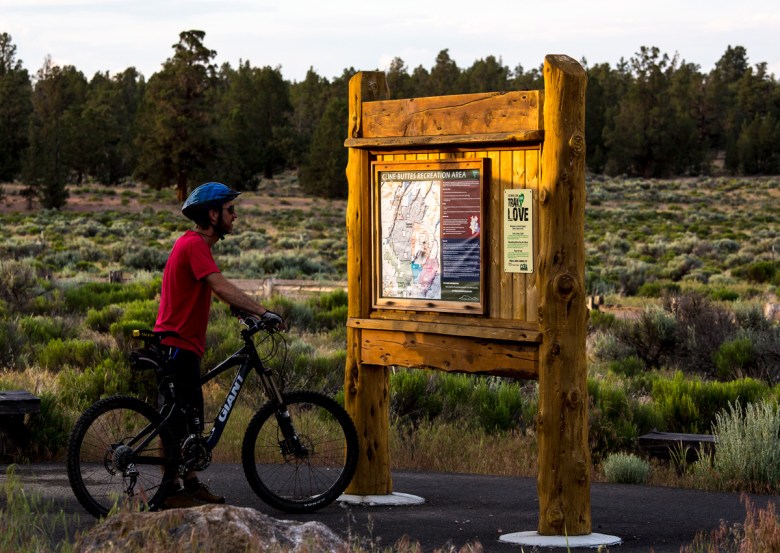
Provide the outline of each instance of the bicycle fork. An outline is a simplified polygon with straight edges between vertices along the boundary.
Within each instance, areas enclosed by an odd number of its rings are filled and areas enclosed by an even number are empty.
[[[301,442],[293,424],[289,411],[282,395],[273,379],[264,371],[260,371],[261,381],[268,397],[273,399],[277,405],[275,416],[283,437],[279,444],[281,453],[285,457],[292,456],[298,458],[306,458],[309,454],[309,450]]]

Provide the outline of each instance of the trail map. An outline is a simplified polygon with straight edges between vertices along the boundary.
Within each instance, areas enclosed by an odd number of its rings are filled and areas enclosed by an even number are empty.
[[[480,302],[481,243],[480,238],[481,202],[479,170],[461,170],[380,172],[381,270],[380,297],[473,302]]]

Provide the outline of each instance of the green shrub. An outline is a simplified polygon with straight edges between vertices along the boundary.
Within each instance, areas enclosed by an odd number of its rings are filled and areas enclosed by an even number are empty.
[[[725,380],[743,377],[749,374],[755,374],[757,367],[757,354],[752,340],[747,337],[743,337],[724,342],[717,351],[713,355],[714,362],[717,369],[717,375],[720,380]]]
[[[498,380],[493,377],[483,377],[476,383],[470,401],[476,416],[476,421],[485,431],[492,432],[529,427],[529,421],[524,419],[527,415],[519,387],[516,383],[512,384],[506,382],[502,379]]]
[[[637,296],[652,298],[658,298],[668,294],[676,294],[680,292],[681,288],[680,283],[665,281],[649,281],[640,286],[637,292]]]
[[[745,490],[760,493],[776,493],[780,487],[780,417],[775,402],[748,403],[744,409],[739,401],[729,404],[727,409],[717,414],[713,430],[716,441],[714,457],[714,467],[727,488]]]
[[[649,307],[642,311],[637,320],[622,320],[615,327],[615,335],[619,342],[630,348],[631,353],[643,362],[646,368],[657,369],[665,365],[673,355],[679,342],[679,333],[678,322],[672,314],[659,308]]]
[[[130,268],[152,271],[162,271],[165,266],[169,252],[159,247],[152,247],[143,246],[132,249],[125,254],[124,259],[125,265]]]
[[[637,437],[654,429],[664,430],[664,422],[653,403],[644,402],[628,395],[626,388],[620,383],[588,378],[589,407],[588,411],[589,425],[589,440],[593,459],[597,461],[610,453],[635,447]]]
[[[116,305],[109,305],[99,309],[88,309],[84,323],[87,328],[100,332],[109,332],[111,325],[119,320],[124,312],[123,307]]]
[[[312,389],[324,392],[330,395],[343,388],[346,359],[346,350],[340,350],[319,355],[312,349],[305,354],[297,355],[292,362],[292,371],[290,375],[291,380],[285,383],[287,387],[302,389]]]
[[[645,370],[645,364],[637,357],[633,355],[615,360],[609,363],[608,367],[610,371],[616,374],[628,377],[632,377],[637,375]]]
[[[438,393],[440,394],[442,403],[442,411],[449,414],[449,418],[459,417],[463,410],[463,406],[468,405],[474,389],[475,379],[464,374],[441,374],[438,383]]]
[[[730,301],[732,302],[738,300],[740,296],[738,292],[731,290],[723,288],[713,288],[708,291],[708,295],[712,300],[717,301]]]
[[[763,313],[762,306],[756,303],[748,302],[741,302],[733,305],[733,312],[737,324],[740,329],[755,331],[768,331],[772,328],[772,324]]]
[[[589,320],[589,331],[608,331],[612,329],[616,323],[616,319],[615,315],[597,310],[591,310]]]
[[[658,379],[653,382],[652,397],[663,420],[667,430],[676,432],[709,433],[715,420],[716,415],[730,404],[739,401],[750,403],[761,400],[769,395],[769,386],[760,382],[749,378],[726,382],[718,382],[704,381],[699,378],[685,378],[681,372],[677,372],[672,379]]]
[[[133,377],[126,361],[119,352],[115,352],[111,357],[104,359],[96,365],[83,370],[68,368],[60,372],[57,379],[57,386],[60,391],[59,398],[63,405],[76,411],[80,412],[84,410],[97,400],[115,394],[125,394],[131,392]]]
[[[26,341],[20,331],[16,321],[4,319],[0,319],[0,367],[8,367],[15,368],[18,356],[20,355],[26,345]]]
[[[243,344],[240,334],[241,327],[236,318],[231,315],[227,307],[223,303],[212,305],[206,337],[206,349],[201,364],[203,369],[212,368],[239,349]],[[156,320],[153,315],[150,321]]]
[[[90,308],[99,309],[111,304],[120,304],[138,300],[145,300],[152,299],[160,292],[161,280],[157,278],[146,281],[127,283],[88,283],[77,285],[64,290],[64,302],[66,310],[73,312],[86,313]]]
[[[91,341],[76,339],[71,339],[65,340],[59,339],[55,339],[44,345],[36,354],[36,361],[43,368],[49,370],[60,370],[66,366],[82,368],[93,365],[98,362],[101,353],[95,343]]]
[[[618,360],[627,357],[632,356],[636,357],[634,348],[624,342],[621,338],[611,331],[599,332],[592,339],[593,351],[596,360],[605,361],[609,361]]]
[[[76,337],[78,328],[74,321],[62,317],[52,316],[30,316],[19,319],[19,327],[27,342],[32,345],[44,344],[56,339],[67,339]]]
[[[633,454],[619,453],[615,453],[610,455],[602,462],[602,467],[607,481],[611,483],[632,484],[644,484],[648,479],[650,472],[650,468],[649,463]]]
[[[670,364],[672,368],[692,373],[698,373],[715,377],[717,373],[712,357],[712,352],[717,351],[722,343],[732,337],[737,330],[732,313],[721,305],[714,303],[700,292],[689,292],[675,297],[668,297],[664,299],[666,309],[674,314],[679,326],[678,345]]]
[[[396,370],[391,376],[390,381],[391,396],[390,403],[390,409],[392,416],[401,422],[416,424],[423,420],[429,420],[439,415],[443,407],[441,397],[434,392],[436,385],[434,381],[437,377],[437,373],[422,370],[406,369]]]
[[[17,261],[12,259],[10,260],[0,260],[0,299],[7,303],[10,308],[15,311],[23,311],[30,303],[37,294],[39,290],[39,286],[31,262],[25,260]]]
[[[273,296],[263,303],[265,306],[283,317],[289,329],[298,332],[311,331],[315,326],[315,317],[311,305],[306,303],[293,301],[292,299],[280,296]]]
[[[145,300],[136,300],[128,302],[122,304],[122,314],[118,322],[133,321],[144,321],[148,325],[153,325],[157,317],[160,302],[156,299],[147,299]]]
[[[270,309],[279,313],[288,322],[288,327],[298,332],[310,332],[314,333],[329,330],[346,325],[347,313],[347,295],[345,291],[339,289],[332,292],[316,295],[303,301],[296,301],[289,298],[277,296],[268,299],[264,304]]]
[[[745,266],[735,268],[732,272],[736,277],[745,279],[751,282],[758,283],[768,283],[772,281],[777,271],[778,263],[770,261],[758,261]]]
[[[27,454],[31,459],[51,459],[63,448],[67,441],[72,422],[67,415],[59,398],[50,392],[41,392],[40,397],[41,401],[39,413],[30,416],[27,426],[30,433],[30,443]]]

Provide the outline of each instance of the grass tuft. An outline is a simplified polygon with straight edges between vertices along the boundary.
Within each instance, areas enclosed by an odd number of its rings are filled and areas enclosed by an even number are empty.
[[[650,467],[649,463],[633,454],[620,453],[616,453],[608,456],[602,464],[606,479],[609,483],[634,484],[643,484],[648,480],[650,472]]]

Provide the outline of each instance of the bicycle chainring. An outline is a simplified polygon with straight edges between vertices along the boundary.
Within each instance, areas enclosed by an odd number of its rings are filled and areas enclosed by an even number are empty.
[[[202,471],[210,465],[212,456],[205,439],[201,436],[191,435],[184,442],[182,446],[182,458],[183,460],[180,471],[183,474],[189,471]]]

